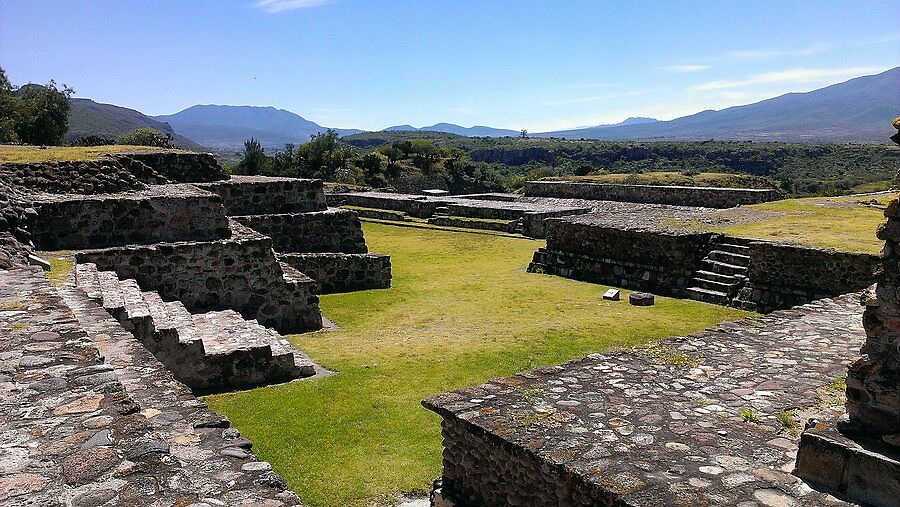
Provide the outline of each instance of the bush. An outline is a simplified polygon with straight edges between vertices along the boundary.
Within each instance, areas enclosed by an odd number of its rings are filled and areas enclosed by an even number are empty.
[[[152,128],[140,128],[122,135],[119,140],[120,143],[125,145],[146,146],[164,148],[174,148],[172,135]]]
[[[112,145],[116,143],[115,139],[113,139],[95,135],[89,135],[77,139],[71,144],[74,146],[95,146]]]

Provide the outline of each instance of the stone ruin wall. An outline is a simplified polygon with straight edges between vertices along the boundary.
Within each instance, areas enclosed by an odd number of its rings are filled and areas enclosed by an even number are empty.
[[[217,194],[222,198],[228,215],[249,215],[299,213],[324,210],[327,208],[322,180],[256,177],[248,176],[235,176],[230,180],[200,184],[199,187]]]
[[[28,224],[36,248],[43,250],[60,250],[94,248],[173,241],[197,241],[227,238],[232,234],[220,199],[217,195],[199,190],[189,185],[169,185],[134,194],[104,194],[100,195],[42,199],[35,202],[36,213]]]
[[[681,297],[716,239],[728,238],[716,234],[672,231],[666,230],[622,229],[579,222],[579,218],[547,220],[547,247],[536,252],[528,271],[547,273],[597,283]],[[751,241],[748,279],[733,304],[747,309],[765,312],[800,305],[813,300],[861,290],[871,284],[878,258],[874,255],[841,252],[776,242]]]
[[[562,181],[531,181],[525,183],[525,197],[549,197],[594,200],[603,200],[716,208],[729,208],[741,205],[753,204],[778,200],[784,197],[775,189],[746,189],[670,186],[581,183]]]
[[[150,167],[158,174],[172,183],[197,183],[226,180],[230,177],[219,164],[212,154],[176,151],[136,151],[112,155],[112,157],[121,161],[126,165],[138,162]]]
[[[153,184],[206,182],[228,178],[226,173],[220,167],[213,156],[209,154],[178,152],[136,152],[105,155],[94,160],[80,161],[53,161],[30,163],[12,163],[0,164],[0,178],[25,191],[59,194],[89,194],[114,193],[133,190],[142,190]]]
[[[444,449],[442,477],[438,494],[446,503],[452,499],[452,504],[433,503],[437,506],[448,505],[455,507],[475,507],[489,505],[516,505],[534,507],[585,506],[614,506],[614,498],[609,498],[609,502],[599,503],[596,499],[602,496],[602,492],[595,491],[578,476],[569,472],[562,466],[554,466],[540,460],[523,448],[516,446],[458,418],[449,415],[444,417],[441,424]],[[540,488],[520,488],[522,484],[540,485]]]
[[[545,221],[547,241],[547,247],[536,252],[534,260],[529,268],[530,272],[542,272],[587,281],[652,292],[661,295],[681,296],[709,248],[712,234],[665,231],[631,230],[580,223],[577,218],[570,220],[550,219]]]
[[[180,300],[189,310],[213,310],[231,308],[242,314],[245,318],[254,319],[283,333],[301,332],[322,328],[314,282],[309,279],[288,281],[273,254],[271,239],[254,233],[232,222],[233,239],[207,242],[189,242],[119,247],[76,252],[76,261],[80,263],[95,263],[99,270],[115,271],[121,279],[134,278],[142,289],[157,291],[163,298]]]
[[[26,225],[33,214],[31,199],[12,185],[0,178],[0,269],[6,269],[13,266],[19,266],[27,264],[27,256],[32,253],[29,244],[31,237]]]
[[[365,290],[390,288],[392,278],[390,257],[386,255],[370,254],[316,253],[312,254],[302,253],[277,254],[278,259],[308,276],[317,282],[317,294],[327,294]]]
[[[330,209],[323,211],[300,213],[241,216],[233,218],[239,223],[271,238],[276,251],[286,253],[301,252],[306,253],[319,252],[366,253],[367,249],[359,219],[352,210],[338,209]]]
[[[900,201],[895,197],[883,213],[888,220],[878,228],[877,237],[885,242],[876,278],[878,284],[864,296],[863,324],[866,331],[866,341],[860,352],[863,356],[850,365],[847,380],[847,409],[849,417],[848,429],[867,435],[882,437],[896,448],[900,446],[900,249]]]
[[[868,254],[843,252],[799,246],[778,242],[754,241],[749,243],[750,251],[750,263],[747,283],[736,297],[740,305],[752,310],[767,312],[775,309],[792,307],[814,300],[862,290],[871,283],[878,263],[878,256]]]

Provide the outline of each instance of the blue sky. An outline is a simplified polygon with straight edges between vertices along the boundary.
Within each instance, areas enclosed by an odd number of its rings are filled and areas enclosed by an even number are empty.
[[[15,84],[56,80],[74,87],[78,96],[134,108],[149,114],[169,114],[197,103],[267,105],[287,109],[326,126],[377,129],[396,124],[429,125],[440,121],[542,131],[620,121],[629,116],[651,116],[666,120],[699,111],[752,102],[792,91],[805,91],[900,65],[900,3],[896,1],[569,1],[368,0],[92,1],[0,0],[0,63]]]

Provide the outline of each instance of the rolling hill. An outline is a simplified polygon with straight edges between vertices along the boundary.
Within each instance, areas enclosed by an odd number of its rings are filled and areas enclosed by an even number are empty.
[[[229,151],[240,150],[244,142],[252,137],[256,139],[266,148],[282,148],[286,143],[300,144],[308,141],[312,135],[326,131],[328,127],[323,127],[292,112],[272,107],[217,105],[195,105],[177,113],[169,115],[156,116],[155,120],[167,122],[175,131],[215,150]],[[342,136],[362,132],[361,130],[343,129],[334,129]]]
[[[834,142],[853,141],[883,142],[894,132],[889,122],[900,113],[900,66],[876,75],[865,76],[805,93],[790,93],[748,105],[731,107],[717,111],[706,111],[668,121],[610,127],[599,127],[533,134],[538,137],[578,138],[611,140],[702,140],[711,139],[734,140]]]
[[[172,135],[177,147],[194,150],[205,150],[204,147],[190,139],[176,133],[169,124],[156,120],[133,109],[109,104],[100,103],[84,98],[74,98],[70,100],[69,123],[69,129],[66,140],[70,143],[82,137],[93,135],[113,139],[138,128],[153,128]]]
[[[417,128],[410,125],[402,125],[394,126],[383,129],[384,132],[401,131],[425,131],[447,133],[471,137],[515,137],[520,135],[520,131],[483,126],[463,127],[459,125],[448,123],[438,123],[434,125]]]

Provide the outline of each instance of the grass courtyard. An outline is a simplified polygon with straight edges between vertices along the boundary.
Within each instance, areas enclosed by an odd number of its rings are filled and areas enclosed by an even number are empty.
[[[884,208],[890,200],[896,197],[896,193],[887,192],[873,195],[836,197],[821,197],[790,199],[723,210],[716,212],[717,217],[727,220],[735,219],[733,224],[718,226],[694,226],[698,228],[740,237],[789,242],[823,248],[831,248],[842,251],[878,254],[884,243],[875,236],[876,229],[884,220]],[[769,216],[760,220],[742,221],[739,216],[747,209],[763,212]]]
[[[519,238],[363,223],[369,250],[391,254],[394,280],[392,289],[322,296],[322,312],[340,327],[334,330],[290,337],[292,342],[324,366],[340,373],[329,377],[207,397],[210,406],[229,417],[245,436],[252,439],[260,458],[269,461],[307,505],[318,507],[390,504],[398,492],[425,493],[431,481],[440,474],[441,448],[439,417],[422,408],[419,401],[431,395],[543,365],[562,362],[594,352],[691,332],[747,314],[733,309],[684,300],[658,298],[655,307],[632,307],[626,301],[612,302],[601,300],[605,287],[552,276],[525,273],[524,269],[540,242]]]

